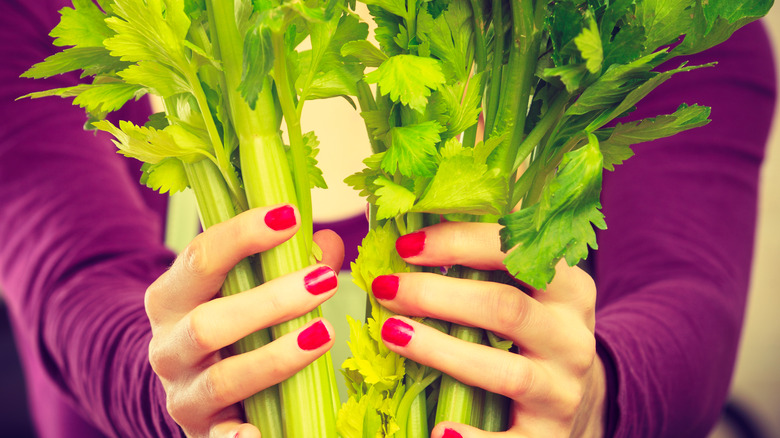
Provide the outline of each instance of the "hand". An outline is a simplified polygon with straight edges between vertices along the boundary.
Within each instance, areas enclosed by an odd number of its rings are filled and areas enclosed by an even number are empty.
[[[147,290],[145,302],[153,333],[149,348],[151,366],[161,380],[167,395],[167,409],[174,420],[192,437],[260,437],[258,428],[243,422],[238,402],[289,377],[326,352],[333,344],[333,329],[327,321],[317,319],[299,331],[288,334],[259,349],[240,355],[225,357],[222,350],[248,334],[307,313],[332,296],[337,288],[331,284],[342,261],[344,252],[340,237],[329,231],[317,233],[314,239],[323,250],[324,258],[322,263],[268,282],[251,290],[227,297],[215,298],[229,270],[243,258],[271,248],[290,238],[297,230],[300,219],[297,211],[287,205],[251,210],[210,228],[195,238],[176,260],[170,269],[156,280]],[[319,336],[320,345],[303,349],[298,345],[298,335],[313,326],[327,329],[327,340]],[[280,211],[295,219],[270,228],[266,221]],[[321,275],[311,278],[306,275],[316,270]]]
[[[407,273],[378,277],[373,284],[374,295],[390,310],[405,315],[436,318],[467,326],[482,327],[514,342],[521,354],[500,350],[459,340],[408,318],[394,317],[387,320],[382,331],[385,343],[392,350],[419,363],[436,368],[464,383],[509,397],[512,401],[509,432],[500,433],[504,437],[542,438],[559,437],[594,437],[603,435],[602,416],[605,393],[605,380],[603,367],[595,352],[595,284],[585,272],[562,261],[557,265],[555,278],[546,290],[533,290],[527,294],[515,287],[498,283],[452,278],[430,273]],[[427,266],[461,265],[484,270],[505,269],[502,262],[505,254],[500,251],[499,226],[491,224],[447,222],[426,228],[398,239],[396,246],[400,255],[409,263]],[[444,422],[434,428],[432,438],[470,438],[500,436],[465,425]]]

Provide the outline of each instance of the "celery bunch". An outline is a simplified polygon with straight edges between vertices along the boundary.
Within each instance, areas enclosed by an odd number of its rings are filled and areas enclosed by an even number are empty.
[[[61,9],[61,22],[51,31],[55,45],[66,48],[25,72],[26,77],[43,78],[77,70],[89,80],[80,85],[34,93],[28,97],[69,96],[89,113],[89,127],[112,133],[121,154],[144,161],[142,183],[161,192],[176,192],[191,186],[196,196],[202,225],[206,228],[251,208],[289,202],[298,206],[302,217],[302,229],[287,243],[241,263],[229,274],[221,293],[228,295],[250,289],[259,283],[306,267],[313,261],[311,187],[326,187],[320,171],[316,166],[317,140],[314,133],[303,133],[300,122],[302,107],[306,100],[354,95],[363,68],[355,59],[342,56],[339,50],[346,42],[365,39],[368,26],[350,14],[342,0],[303,1],[189,0],[73,0],[73,8]],[[332,363],[328,354],[277,387],[269,388],[245,402],[246,415],[265,437],[335,437],[335,414],[338,404]],[[144,94],[156,95],[164,104],[165,112],[152,115],[143,127],[125,120],[113,125],[105,116]],[[320,314],[319,309],[306,316],[251,335],[237,344],[237,352],[249,351],[299,327]],[[284,145],[280,125],[284,121],[290,145]],[[308,38],[310,49],[300,44]]]
[[[379,329],[390,313],[370,297],[371,284],[375,276],[414,270],[394,254],[395,238],[441,220],[498,222],[504,225],[501,236],[507,270],[524,283],[540,290],[553,279],[555,265],[562,257],[572,266],[597,247],[594,228],[606,228],[599,200],[603,169],[611,170],[632,155],[631,145],[668,136],[708,123],[709,108],[682,103],[674,113],[620,123],[612,121],[630,113],[641,99],[673,75],[707,66],[688,66],[683,63],[662,72],[658,67],[678,56],[696,53],[723,42],[738,28],[766,14],[773,1],[740,2],[725,0],[364,0],[377,26],[374,36],[380,47],[366,41],[349,42],[340,53],[354,56],[374,70],[364,76],[358,96],[374,154],[364,161],[367,168],[345,180],[370,201],[372,226],[353,271],[357,284],[369,293],[372,313],[365,325],[352,321],[352,357],[345,365],[352,397],[339,415],[339,430],[344,437],[427,436],[434,423],[444,420],[466,423],[488,430],[504,430],[504,402],[446,377],[424,391],[420,388],[435,382],[435,373],[390,352],[381,341]],[[472,328],[452,326],[450,335],[507,349],[508,344]],[[498,281],[493,275],[455,267],[447,275]],[[478,130],[478,116],[484,119],[484,131]]]

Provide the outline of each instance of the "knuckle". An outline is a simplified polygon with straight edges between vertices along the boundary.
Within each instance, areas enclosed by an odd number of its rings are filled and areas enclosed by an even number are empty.
[[[576,376],[580,377],[585,375],[593,365],[596,355],[596,341],[594,336],[588,330],[587,332],[575,337],[576,338],[575,345],[571,348],[569,356],[571,366]]]
[[[224,407],[233,403],[231,395],[233,393],[232,389],[231,380],[228,373],[225,372],[221,366],[215,365],[206,369],[205,373],[205,390],[207,395],[217,406]]]
[[[574,284],[579,292],[580,304],[585,312],[588,313],[594,310],[596,302],[597,292],[595,280],[588,274],[584,271],[578,269],[575,271]]]
[[[166,409],[169,414],[177,423],[182,424],[187,417],[187,414],[190,408],[182,401],[182,397],[177,396],[175,392],[170,392],[170,391],[166,393]]]
[[[199,276],[206,276],[209,272],[208,262],[205,238],[203,232],[193,239],[187,247],[183,251],[179,257],[185,269],[192,274]]]
[[[519,291],[511,290],[499,286],[495,292],[489,294],[488,311],[492,318],[495,318],[498,325],[503,331],[510,333],[520,331],[529,323],[530,315],[528,304],[523,300]]]
[[[221,347],[214,344],[213,340],[209,334],[212,333],[212,320],[202,305],[196,307],[189,313],[185,323],[185,331],[187,339],[196,350],[202,352],[211,352]]]
[[[556,413],[557,412],[561,421],[565,423],[572,423],[575,419],[582,403],[585,393],[584,387],[581,383],[571,385],[558,396]]]
[[[150,285],[146,288],[144,295],[144,308],[148,318],[153,326],[157,325],[158,319],[156,313],[154,309],[156,305],[157,297],[159,295],[160,291],[159,292],[160,287],[157,280]]]
[[[512,361],[507,361],[499,370],[499,374],[506,396],[513,400],[519,400],[528,394],[531,390],[534,384],[534,374],[528,368],[520,366]]]
[[[152,369],[158,376],[163,377],[166,373],[166,362],[159,346],[159,341],[156,341],[156,338],[152,338],[149,344],[148,353],[148,358],[150,365]]]

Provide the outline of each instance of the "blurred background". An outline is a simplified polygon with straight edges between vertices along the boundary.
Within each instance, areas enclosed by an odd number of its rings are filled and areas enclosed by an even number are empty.
[[[709,438],[780,438],[780,315],[778,311],[780,307],[780,128],[780,114],[776,111],[774,128],[771,136],[762,176],[762,189],[753,276],[746,321],[730,401],[718,426]],[[4,306],[0,297],[0,436],[12,438],[33,438],[33,434],[27,413],[23,378],[17,359],[12,353],[13,343]],[[780,11],[776,6],[765,20],[775,47],[780,49]],[[333,187],[332,195],[344,199],[343,193],[352,189],[345,187]],[[778,71],[780,71],[780,61],[776,60]],[[780,50],[776,50],[776,57],[780,58]],[[317,126],[317,130],[329,128]],[[323,203],[333,199],[322,199]]]

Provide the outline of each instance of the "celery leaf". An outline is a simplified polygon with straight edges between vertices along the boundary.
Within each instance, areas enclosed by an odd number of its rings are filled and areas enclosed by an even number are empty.
[[[441,125],[433,120],[417,124],[392,128],[388,134],[391,146],[383,157],[381,165],[382,169],[392,175],[397,171],[406,176],[431,176],[435,173],[437,154],[436,145],[440,140]]]
[[[554,277],[556,264],[562,257],[571,266],[587,256],[588,246],[596,250],[597,246],[593,225],[601,229],[606,228],[599,199],[601,187],[603,160],[596,137],[590,133],[588,144],[565,155],[558,172],[544,189],[541,200],[535,204],[503,217],[498,222],[505,226],[501,231],[502,250],[509,252],[504,261],[511,274],[535,288],[542,289]]]
[[[152,93],[161,97],[166,98],[181,93],[192,92],[192,86],[179,73],[160,63],[155,61],[140,61],[117,74],[128,84],[136,84],[149,89]]]
[[[393,101],[402,103],[421,113],[427,104],[431,91],[437,89],[446,82],[439,61],[431,58],[427,58],[411,55],[398,55],[389,58],[376,70],[365,75],[366,83],[377,83],[382,95],[389,95]]]
[[[619,123],[613,128],[599,130],[595,133],[605,139],[600,141],[600,146],[604,159],[604,167],[608,170],[613,171],[615,166],[634,155],[630,147],[632,145],[673,135],[686,130],[706,125],[709,121],[708,117],[710,112],[709,108],[696,105],[688,106],[683,104],[674,113],[623,124]]]
[[[452,139],[446,143],[454,150],[448,153],[442,152],[442,159],[433,178],[422,197],[413,207],[411,211],[441,214],[457,213],[478,214],[499,214],[505,197],[506,185],[505,180],[496,168],[491,169],[483,162],[476,161],[471,148],[462,148],[456,139]]]
[[[189,182],[182,162],[176,158],[166,158],[155,164],[145,163],[142,166],[142,176],[139,182],[150,188],[161,193],[169,192],[171,194],[182,191],[188,187]]]
[[[139,126],[127,121],[119,121],[119,128],[105,119],[92,124],[98,129],[112,134],[115,138],[114,142],[118,148],[120,153],[147,163],[156,164],[169,157],[175,157],[188,162],[195,161],[209,156],[208,146],[201,137],[190,133],[180,125],[169,125],[165,129],[160,130],[147,126]]]
[[[242,76],[238,90],[240,94],[251,108],[254,109],[259,95],[273,66],[274,58],[272,43],[272,34],[270,28],[260,24],[247,32],[244,39],[243,54],[244,52]]]
[[[92,0],[73,0],[73,8],[64,8],[60,10],[61,18],[59,24],[51,31],[50,36],[55,37],[53,44],[57,46],[98,47],[103,47],[103,41],[112,36],[114,32],[104,22],[106,15],[96,6]]]
[[[374,192],[377,197],[376,204],[378,206],[377,219],[387,219],[409,211],[412,207],[415,201],[415,194],[404,186],[397,184],[382,176],[375,179],[373,183],[380,187]]]

